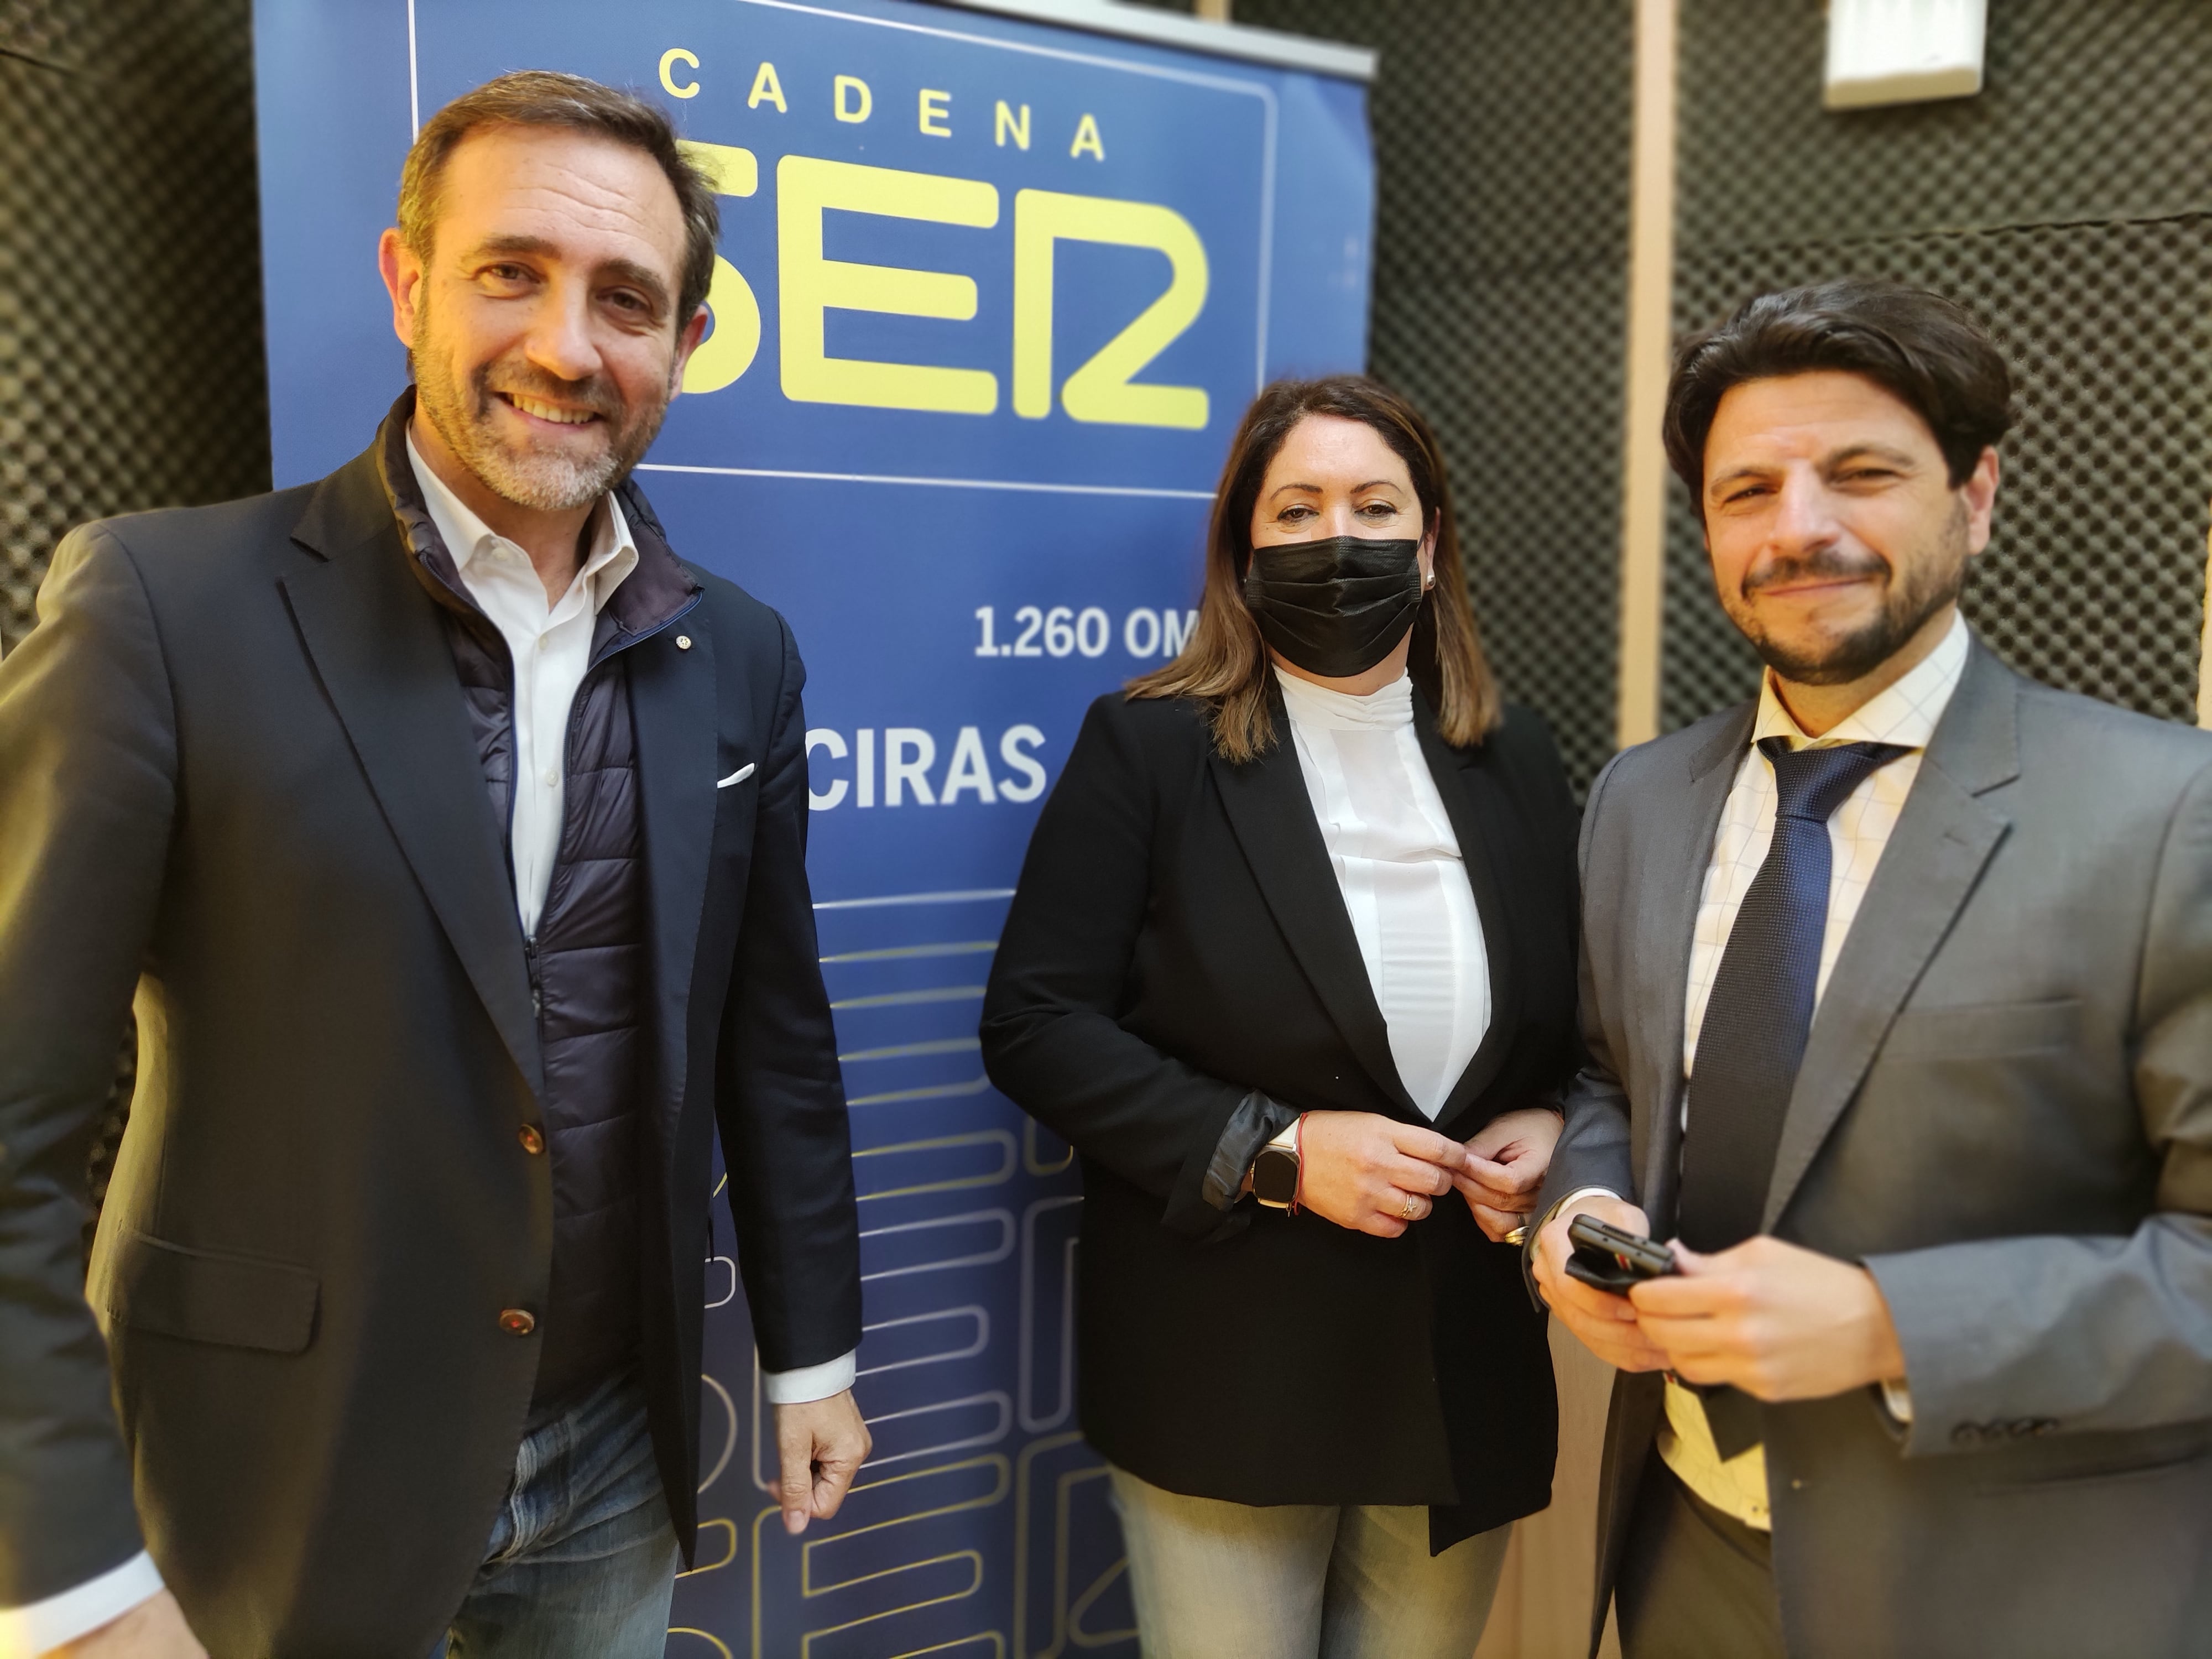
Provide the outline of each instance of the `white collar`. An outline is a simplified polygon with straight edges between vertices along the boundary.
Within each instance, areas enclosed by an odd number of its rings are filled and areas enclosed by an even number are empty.
[[[1370,693],[1358,696],[1336,690],[1290,673],[1275,663],[1273,669],[1284,694],[1286,710],[1294,716],[1332,725],[1391,727],[1411,725],[1413,684],[1407,673]]]
[[[1861,706],[1817,741],[1821,746],[1852,742],[1875,742],[1924,750],[1960,682],[1968,657],[1971,635],[1962,615],[1954,614],[1953,624],[1935,649],[1904,677]],[[1784,736],[1793,749],[1813,745],[1779,696],[1771,669],[1763,674],[1760,702],[1753,737],[1753,744],[1770,736]]]
[[[431,469],[416,447],[410,429],[405,434],[407,452],[428,512],[464,580],[471,562],[493,550],[508,551],[528,564],[528,555],[515,544],[495,532]],[[603,495],[590,520],[590,549],[575,580],[586,586],[592,612],[597,613],[638,563],[638,552],[625,517],[611,491]]]

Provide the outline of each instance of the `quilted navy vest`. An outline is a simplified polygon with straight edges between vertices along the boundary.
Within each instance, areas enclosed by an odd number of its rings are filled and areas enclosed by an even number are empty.
[[[639,1102],[642,1087],[647,938],[639,787],[624,649],[669,625],[696,604],[700,591],[661,541],[649,507],[627,485],[621,497],[639,550],[639,563],[598,615],[587,672],[572,705],[566,744],[562,821],[559,849],[534,939],[525,940],[544,1064],[546,1151],[552,1161],[554,1246],[532,1419],[545,1417],[634,1362],[640,1337]],[[387,417],[382,451],[386,483],[428,592],[440,602],[502,845],[508,846],[514,770],[513,668],[506,640],[475,605],[426,511],[404,444],[412,392]]]

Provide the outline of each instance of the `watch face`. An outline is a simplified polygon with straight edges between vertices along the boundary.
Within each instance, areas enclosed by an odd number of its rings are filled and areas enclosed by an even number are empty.
[[[1253,1189],[1255,1196],[1262,1202],[1285,1206],[1295,1200],[1300,1169],[1297,1156],[1286,1150],[1271,1146],[1262,1149],[1254,1166]]]

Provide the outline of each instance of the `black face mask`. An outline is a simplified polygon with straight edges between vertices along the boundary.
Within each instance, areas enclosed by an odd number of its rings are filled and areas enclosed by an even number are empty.
[[[1244,598],[1267,645],[1294,665],[1324,678],[1347,678],[1363,673],[1386,657],[1413,626],[1425,596],[1417,540],[1346,537],[1255,550],[1244,580]]]

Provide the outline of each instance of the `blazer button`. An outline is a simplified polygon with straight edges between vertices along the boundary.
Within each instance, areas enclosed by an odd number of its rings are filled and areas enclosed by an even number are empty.
[[[517,1337],[527,1336],[535,1330],[535,1318],[529,1311],[520,1309],[509,1309],[502,1311],[499,1317],[499,1324],[503,1332]]]
[[[526,1124],[519,1131],[520,1144],[526,1153],[535,1157],[544,1152],[545,1144],[544,1135],[536,1126]]]
[[[693,641],[689,635],[678,635],[675,640],[675,643],[679,650],[690,650],[692,647]]]

